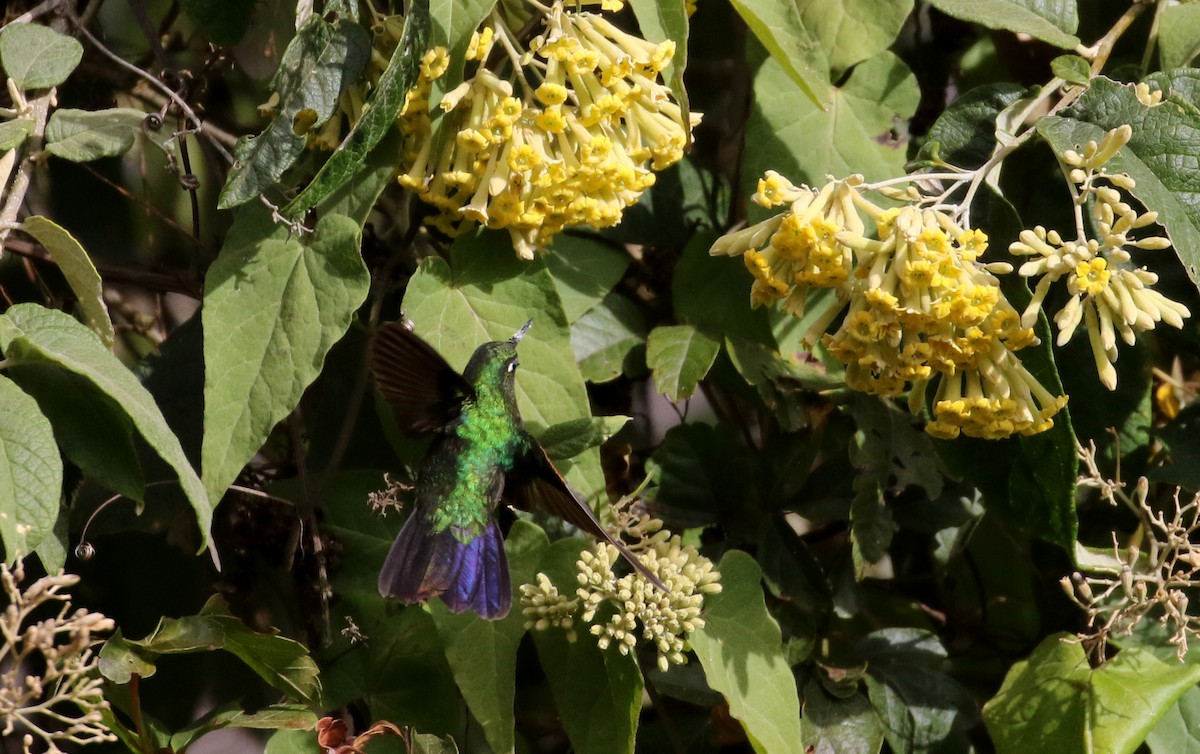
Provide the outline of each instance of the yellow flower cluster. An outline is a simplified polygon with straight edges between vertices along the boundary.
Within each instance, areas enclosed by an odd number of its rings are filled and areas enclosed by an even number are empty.
[[[698,115],[685,119],[660,75],[675,53],[673,42],[654,44],[623,31],[599,15],[565,10],[560,2],[545,10],[543,31],[522,50],[518,39],[510,32],[498,8],[475,33],[465,57],[476,64],[475,72],[435,104],[429,100],[435,82],[446,70],[450,61],[445,49],[430,50],[422,64],[418,83],[409,94],[399,121],[408,138],[400,183],[441,212],[428,222],[451,236],[474,224],[509,230],[516,252],[524,259],[545,248],[562,228],[575,225],[606,227],[619,223],[624,210],[654,183],[654,173],[680,160]],[[445,110],[444,138],[435,138],[431,107]],[[497,44],[505,54],[490,54]]]
[[[918,406],[930,381],[940,380],[933,410],[935,420],[925,427],[931,435],[948,438],[963,434],[990,439],[1047,430],[1067,399],[1049,393],[1025,368],[1012,352],[1039,341],[1001,292],[995,274],[1012,270],[1003,263],[984,264],[978,260],[988,243],[981,231],[962,227],[945,212],[911,205],[885,210],[862,196],[860,177],[830,182],[819,190],[795,186],[772,170],[761,180],[754,200],[766,207],[788,205],[785,211],[760,224],[719,239],[710,254],[741,254],[755,279],[750,297],[754,307],[783,299],[785,310],[801,316],[811,287],[831,288],[836,293],[809,331],[807,342],[815,342],[844,310],[840,325],[820,341],[845,366],[847,386],[878,395],[898,395],[912,385],[911,402]],[[874,221],[876,239],[866,238],[860,212]]]
[[[1078,226],[1077,240],[1065,241],[1058,232],[1040,227],[1023,231],[1009,251],[1032,258],[1021,266],[1018,273],[1027,277],[1040,276],[1034,295],[1021,320],[1032,324],[1053,283],[1065,277],[1070,299],[1054,318],[1059,331],[1057,345],[1066,344],[1082,321],[1086,328],[1099,379],[1111,390],[1116,386],[1117,334],[1130,346],[1135,342],[1137,332],[1153,329],[1159,321],[1178,328],[1190,314],[1188,308],[1152,289],[1159,278],[1145,268],[1131,269],[1130,247],[1147,250],[1169,248],[1170,240],[1152,235],[1134,240],[1130,234],[1157,221],[1157,212],[1138,213],[1122,199],[1119,189],[1131,191],[1136,183],[1126,174],[1108,174],[1104,166],[1132,136],[1132,129],[1126,124],[1107,133],[1101,142],[1090,141],[1081,152],[1069,151],[1062,156],[1075,189]],[[1090,201],[1098,238],[1089,238],[1085,232],[1080,209]]]
[[[561,595],[545,574],[538,573],[536,584],[521,585],[521,600],[527,628],[541,630],[558,627],[566,630],[573,641],[575,615],[582,609],[581,622],[592,624],[589,630],[602,650],[614,644],[623,655],[636,648],[639,638],[655,644],[658,668],[666,672],[671,664],[685,664],[687,644],[685,635],[703,626],[702,610],[704,595],[720,592],[719,574],[710,561],[690,546],[682,545],[680,538],[660,529],[662,522],[655,519],[644,519],[640,524],[642,531],[654,533],[634,548],[640,559],[669,589],[665,594],[637,572],[617,577],[612,567],[621,559],[616,547],[601,541],[581,553],[577,566],[579,587],[573,600]]]

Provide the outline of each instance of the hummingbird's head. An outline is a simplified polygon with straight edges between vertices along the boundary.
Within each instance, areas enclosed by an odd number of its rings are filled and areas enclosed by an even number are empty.
[[[464,377],[473,385],[478,386],[485,385],[498,388],[506,395],[513,395],[516,370],[519,364],[517,357],[517,345],[533,323],[530,319],[508,340],[484,343],[476,349],[464,372]]]

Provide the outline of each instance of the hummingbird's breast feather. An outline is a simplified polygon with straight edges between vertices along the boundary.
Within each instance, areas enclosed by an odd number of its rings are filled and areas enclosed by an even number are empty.
[[[518,423],[505,411],[488,411],[477,405],[467,405],[456,423],[438,435],[428,451],[421,470],[418,486],[418,508],[429,516],[435,533],[453,527],[457,539],[468,542],[483,533],[503,491],[505,473],[512,468],[521,446],[521,432]]]

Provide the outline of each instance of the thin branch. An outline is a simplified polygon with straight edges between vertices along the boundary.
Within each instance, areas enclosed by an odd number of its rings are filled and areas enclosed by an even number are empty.
[[[188,119],[195,133],[205,136],[214,147],[231,165],[235,159],[221,142],[212,137],[207,126],[184,99],[154,76],[135,65],[125,60],[110,50],[79,22],[79,18],[74,18],[77,32],[91,43],[96,50],[122,68],[134,74],[148,82],[168,99]]]

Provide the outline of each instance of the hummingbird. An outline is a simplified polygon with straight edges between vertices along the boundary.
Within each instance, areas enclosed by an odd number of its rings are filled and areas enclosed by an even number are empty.
[[[452,612],[473,611],[488,621],[503,618],[510,610],[512,591],[504,544],[495,513],[502,503],[527,509],[535,505],[614,545],[630,564],[665,593],[667,587],[622,543],[604,529],[589,506],[572,491],[536,439],[522,425],[515,394],[515,374],[518,367],[517,346],[532,324],[531,319],[508,340],[487,342],[477,348],[460,376],[436,350],[399,321],[381,325],[373,341],[372,369],[378,388],[392,409],[399,428],[410,437],[433,436],[417,473],[414,508],[393,544],[379,576],[379,593],[410,604],[438,595]]]

